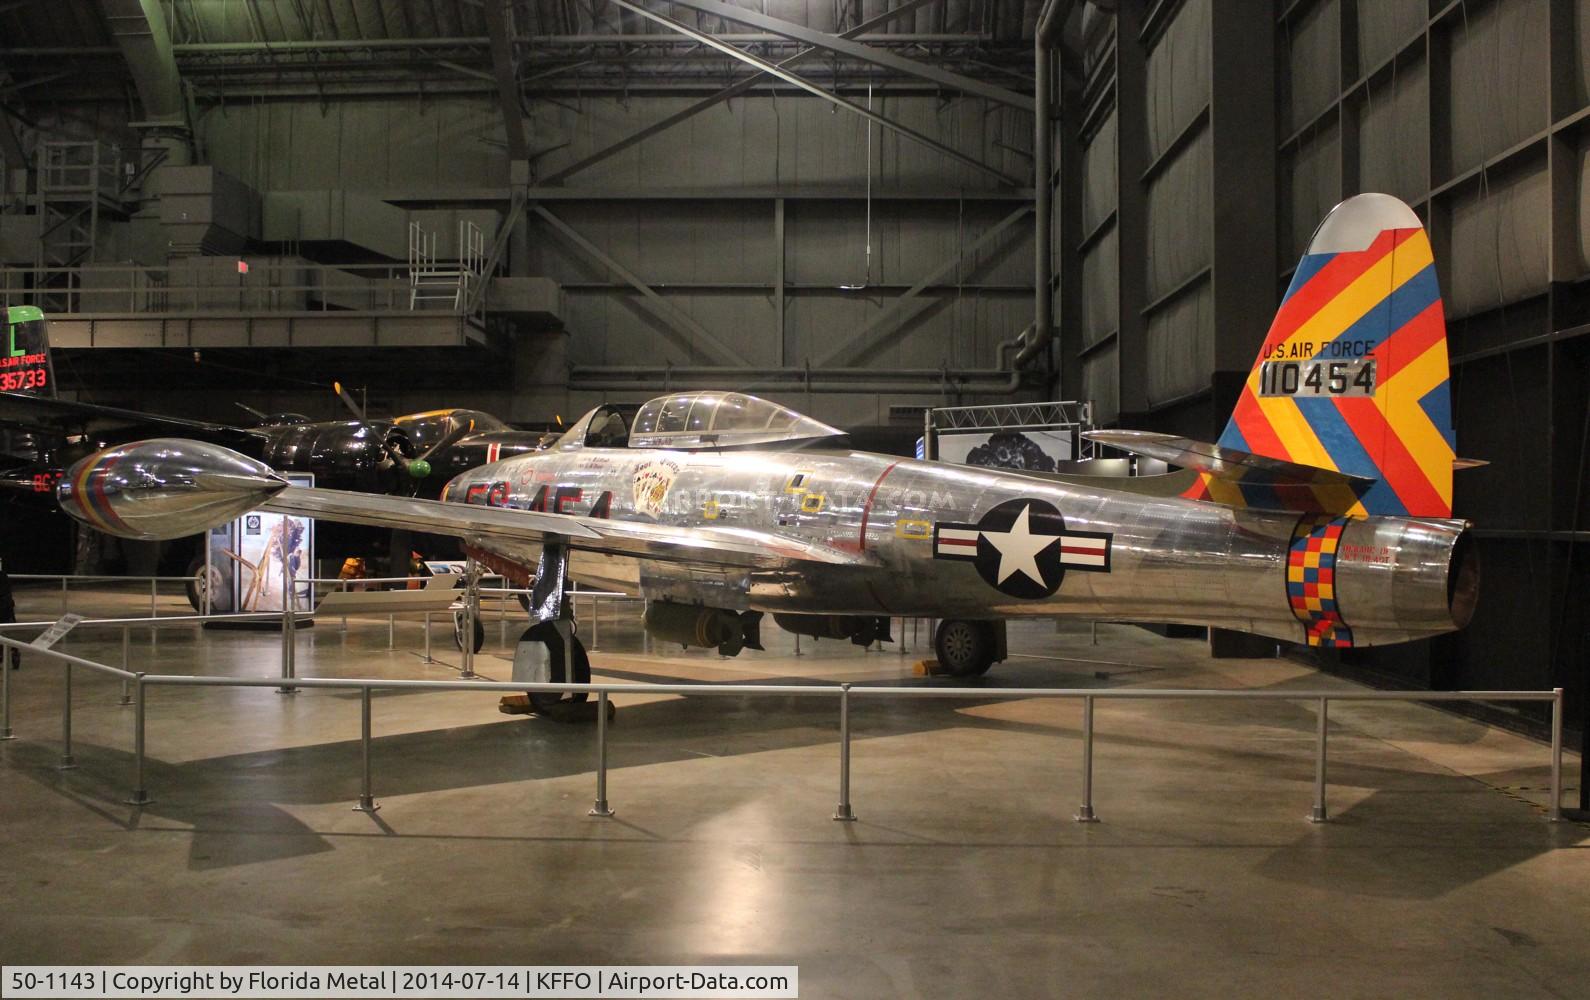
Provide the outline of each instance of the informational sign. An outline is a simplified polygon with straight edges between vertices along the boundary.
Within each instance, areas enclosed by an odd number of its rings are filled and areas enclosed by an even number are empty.
[[[433,576],[452,575],[462,575],[465,570],[465,561],[461,560],[455,561],[437,561],[425,561],[424,566]]]
[[[243,514],[228,527],[230,538],[211,535],[212,566],[216,565],[216,547],[221,542],[227,546],[221,556],[231,563],[231,608],[243,612],[284,611],[284,592],[291,590],[294,611],[313,610],[313,585],[307,581],[313,576],[313,519],[259,511]],[[313,486],[313,475],[288,473],[284,477],[293,486]]]
[[[41,649],[49,649],[59,642],[62,638],[82,621],[82,616],[75,613],[69,613],[64,615],[54,623],[44,632],[32,641],[31,646]]]
[[[1076,453],[1074,432],[1069,429],[1055,430],[982,430],[966,433],[941,433],[936,440],[936,456],[939,461],[955,464],[1044,472],[1055,472],[1057,463],[1071,461]]]

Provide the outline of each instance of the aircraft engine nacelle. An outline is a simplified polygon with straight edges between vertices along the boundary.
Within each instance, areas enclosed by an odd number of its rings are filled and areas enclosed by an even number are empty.
[[[716,648],[723,655],[735,656],[744,648],[762,649],[759,639],[760,612],[741,613],[724,609],[662,601],[649,601],[642,621],[646,632],[659,640],[678,643],[682,646]]]
[[[1378,517],[1347,521],[1332,537],[1329,528],[1308,533],[1301,527],[1288,555],[1287,589],[1290,606],[1305,627],[1321,633],[1323,646],[1342,645],[1328,641],[1336,626],[1322,623],[1334,616],[1349,630],[1351,646],[1375,645],[1443,634],[1466,626],[1474,612],[1478,593],[1479,561],[1477,548],[1468,525],[1462,521]],[[1308,550],[1317,537],[1318,557]]]
[[[880,639],[893,642],[889,627],[889,619],[872,616],[840,615],[824,615],[789,613],[775,613],[774,620],[780,627],[789,632],[821,639],[848,639],[857,645],[865,647]]]

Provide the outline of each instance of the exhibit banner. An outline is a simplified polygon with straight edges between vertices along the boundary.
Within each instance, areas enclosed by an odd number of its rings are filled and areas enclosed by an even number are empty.
[[[1072,461],[1076,453],[1075,429],[1071,428],[1056,429],[988,430],[960,433],[942,433],[937,436],[935,444],[936,459],[947,463],[1028,471],[1055,472],[1059,463]]]
[[[218,570],[225,569],[224,579],[229,578],[230,609],[245,613],[284,610],[284,560],[295,611],[313,610],[313,552],[314,519],[253,510],[211,535],[212,580],[216,579]],[[294,486],[313,486],[314,476],[307,474],[288,474],[284,477]]]

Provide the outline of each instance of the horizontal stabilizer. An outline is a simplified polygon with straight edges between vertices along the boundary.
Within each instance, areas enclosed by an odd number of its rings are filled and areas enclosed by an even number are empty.
[[[1268,482],[1293,485],[1369,487],[1375,480],[1308,465],[1253,454],[1249,452],[1170,434],[1124,430],[1084,431],[1082,436],[1094,442],[1165,462],[1170,465],[1196,470],[1223,480],[1251,483]]]

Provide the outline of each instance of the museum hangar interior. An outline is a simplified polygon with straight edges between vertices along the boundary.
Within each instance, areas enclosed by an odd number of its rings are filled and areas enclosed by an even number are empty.
[[[10,0],[0,3],[0,286],[10,336],[0,419],[0,553],[24,643],[68,612],[83,618],[6,675],[0,766],[0,960],[7,964],[699,964],[799,966],[807,996],[1193,993],[1562,996],[1587,972],[1576,927],[1590,914],[1581,749],[1590,699],[1590,0],[669,0]],[[130,441],[202,441],[173,452],[206,475],[172,472]],[[514,682],[590,682],[624,691],[487,693]],[[1339,590],[1289,598],[1288,562],[1328,589],[1340,540]],[[127,539],[151,505],[184,527]],[[1345,243],[1349,210],[1377,224]]]

